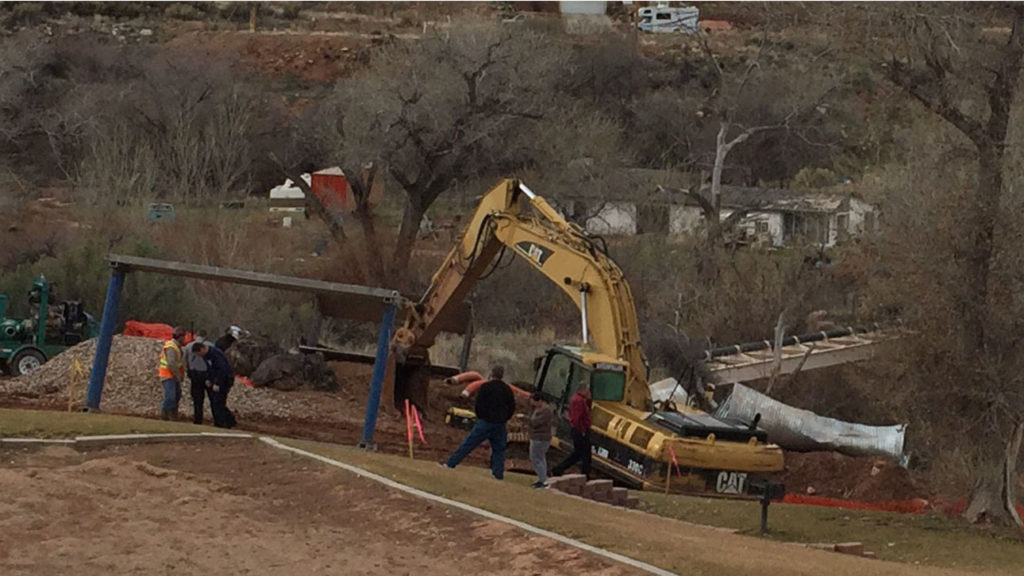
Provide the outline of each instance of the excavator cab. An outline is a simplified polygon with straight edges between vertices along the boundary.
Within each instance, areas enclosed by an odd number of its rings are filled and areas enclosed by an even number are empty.
[[[626,378],[626,367],[624,363],[577,347],[559,346],[548,350],[546,355],[535,360],[536,375],[535,380],[535,389],[541,392],[555,407],[559,414],[567,413],[570,399],[579,389],[586,387],[590,389],[594,401],[613,402],[622,402],[625,396]]]

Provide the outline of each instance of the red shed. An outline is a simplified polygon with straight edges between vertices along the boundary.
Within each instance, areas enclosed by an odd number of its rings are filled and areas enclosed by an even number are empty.
[[[312,173],[311,188],[321,201],[327,211],[348,212],[348,187],[347,180],[342,170],[337,166]]]

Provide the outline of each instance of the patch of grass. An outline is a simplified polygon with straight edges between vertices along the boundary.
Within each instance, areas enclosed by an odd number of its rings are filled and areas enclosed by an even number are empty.
[[[210,431],[208,427],[196,426],[190,423],[164,421],[115,415],[12,409],[0,409],[0,437],[66,438],[82,435],[102,435],[140,433],[176,433]]]
[[[1013,566],[1024,566],[1024,541],[1010,533],[970,527],[954,519],[935,515],[917,515],[849,510],[779,503],[769,508],[769,538],[781,541],[811,543],[861,542],[881,559],[908,563],[938,566],[992,569],[1005,573],[1013,572]],[[652,493],[640,493],[644,511],[667,517],[738,530],[745,534],[756,534],[759,530],[759,503],[674,496]]]
[[[469,504],[550,530],[678,573],[726,575],[751,574],[828,574],[832,576],[874,574],[994,574],[1011,572],[1024,558],[1024,549],[1012,542],[989,539],[961,530],[934,533],[922,524],[909,527],[890,526],[884,533],[893,537],[901,549],[921,545],[933,549],[945,546],[951,553],[902,557],[890,553],[889,558],[943,564],[947,567],[916,567],[898,563],[874,561],[782,544],[751,536],[736,535],[703,526],[679,522],[667,516],[674,512],[680,518],[721,525],[735,524],[744,529],[756,528],[759,516],[756,505],[678,497],[668,497],[686,504],[678,508],[644,497],[651,509],[664,515],[643,514],[526,487],[533,478],[510,474],[503,483],[492,480],[485,469],[465,467],[450,471],[430,462],[411,460],[390,455],[363,452],[350,447],[288,439],[290,445],[365,468],[412,487]],[[799,539],[810,542],[822,541],[842,530],[839,520],[817,517],[804,533],[794,526],[805,522],[801,514],[816,516],[804,510],[781,511],[777,506],[772,512],[771,524],[777,531],[775,537],[804,535],[814,529],[824,530],[819,536]],[[969,543],[985,542],[974,550],[963,545],[965,537]],[[719,506],[719,516],[700,515]],[[838,541],[859,540],[850,533]],[[863,525],[858,533],[865,534],[872,528]],[[856,526],[855,520],[843,521],[847,526]],[[960,558],[953,560],[954,551],[959,551]]]

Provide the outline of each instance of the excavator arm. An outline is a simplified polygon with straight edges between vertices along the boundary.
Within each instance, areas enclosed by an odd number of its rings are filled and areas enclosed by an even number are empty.
[[[646,362],[639,343],[639,329],[632,295],[620,269],[607,255],[604,245],[576,225],[567,221],[549,204],[518,180],[503,181],[484,196],[457,245],[451,250],[420,301],[408,309],[405,320],[393,339],[393,349],[400,367],[396,375],[396,386],[400,388],[411,380],[426,378],[424,367],[429,364],[428,352],[439,332],[440,320],[453,313],[455,307],[492,268],[507,250],[522,258],[556,284],[573,300],[580,312],[582,348],[626,365],[625,403],[640,410],[650,409],[650,395],[647,385]]]

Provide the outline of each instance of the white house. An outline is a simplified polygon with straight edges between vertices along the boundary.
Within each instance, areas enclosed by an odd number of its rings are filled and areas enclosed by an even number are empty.
[[[806,243],[831,247],[847,237],[876,229],[877,213],[875,207],[858,198],[853,190],[843,186],[817,192],[806,192],[793,190],[723,186],[721,219],[725,219],[738,210],[746,211],[731,235],[738,242],[778,247],[799,243]],[[603,235],[629,235],[649,233],[672,235],[693,234],[705,223],[700,205],[679,188],[667,188],[652,192],[649,187],[604,198],[562,198],[560,204],[568,217],[584,225],[589,233]]]
[[[876,211],[873,206],[859,199],[851,192],[832,189],[821,192],[804,192],[780,189],[766,189],[723,186],[721,219],[726,219],[737,210],[747,211],[736,227],[734,237],[739,241],[779,247],[801,242],[830,247],[850,236],[875,229],[877,225]],[[698,204],[687,199],[681,204],[672,204],[669,231],[673,233],[692,233],[703,224],[703,216]]]

